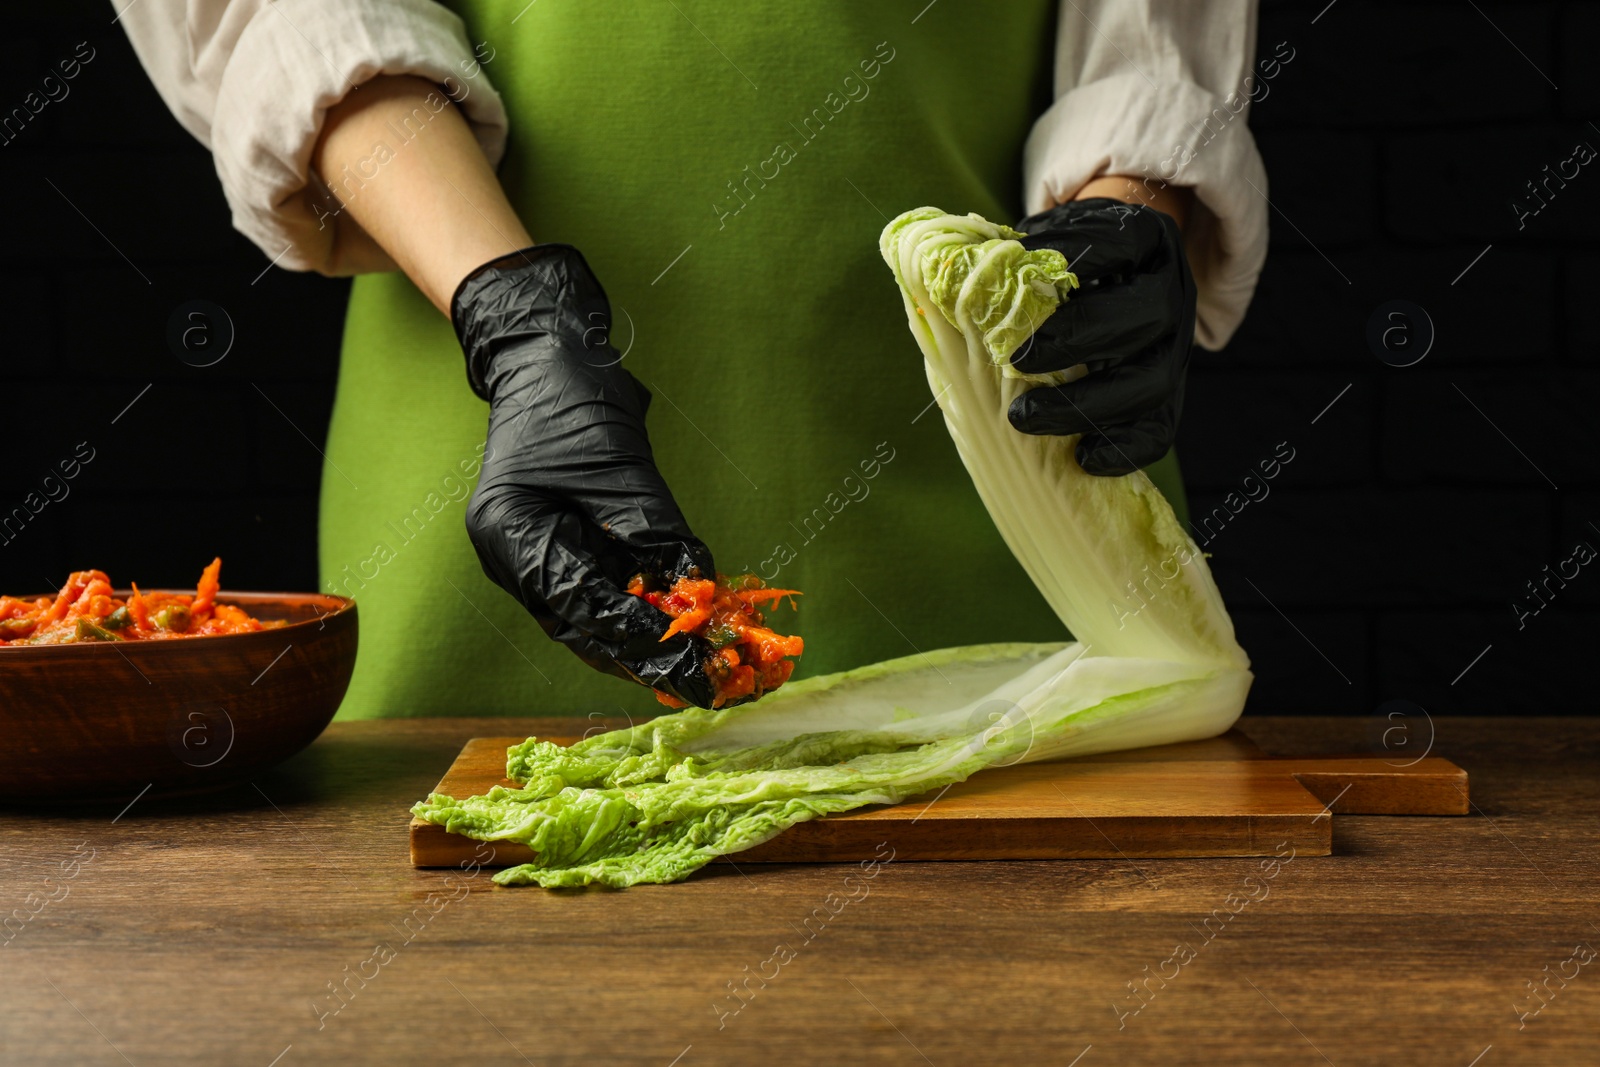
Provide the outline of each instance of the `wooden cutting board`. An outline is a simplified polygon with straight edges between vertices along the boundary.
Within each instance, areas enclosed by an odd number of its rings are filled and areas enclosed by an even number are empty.
[[[734,862],[851,862],[883,856],[881,845],[888,842],[896,860],[964,860],[1255,856],[1293,847],[1297,854],[1330,855],[1334,814],[1463,815],[1468,811],[1468,774],[1448,760],[1430,757],[1406,763],[1369,756],[1270,758],[1236,729],[1214,739],[1066,760],[989,769],[946,789],[891,806],[875,806],[800,823],[766,843],[734,855]],[[495,785],[515,786],[504,778],[506,749],[525,738],[500,737],[469,740],[434,791],[456,797],[482,793]],[[477,842],[414,818],[410,826],[411,855],[415,867],[455,866],[473,857]],[[497,844],[494,867],[530,862],[534,854],[522,845]],[[578,738],[547,738],[561,745]]]

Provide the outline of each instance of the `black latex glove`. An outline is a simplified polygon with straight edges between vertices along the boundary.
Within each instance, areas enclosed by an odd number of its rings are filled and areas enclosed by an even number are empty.
[[[545,243],[481,265],[463,280],[452,299],[451,317],[465,354],[471,388],[491,405],[486,449],[479,483],[467,507],[467,529],[486,574],[525,606],[547,633],[599,671],[635,680],[703,708],[712,705],[713,687],[704,667],[711,650],[705,639],[684,634],[660,642],[671,621],[665,613],[624,589],[632,576],[641,572],[667,582],[684,575],[714,577],[712,554],[691,532],[654,462],[644,423],[651,394],[621,365],[621,356],[610,343],[611,313],[606,295],[579,252],[570,246]]]
[[[1082,285],[1044,323],[1010,361],[1017,370],[1040,374],[1086,363],[1088,375],[1061,387],[1040,386],[1015,398],[1007,415],[1018,431],[1040,435],[1083,434],[1074,453],[1086,473],[1105,476],[1123,475],[1159,460],[1172,446],[1181,412],[1186,372],[1195,327],[1196,291],[1177,225],[1169,215],[1144,206],[1103,198],[1067,202],[1023,220],[1016,228],[1029,235],[1020,242],[1030,249],[1050,248],[1062,252]]]

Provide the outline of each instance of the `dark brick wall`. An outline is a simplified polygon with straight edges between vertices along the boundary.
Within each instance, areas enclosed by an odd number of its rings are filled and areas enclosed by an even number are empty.
[[[1270,177],[1272,251],[1249,317],[1226,351],[1197,357],[1179,443],[1195,515],[1205,515],[1283,440],[1297,456],[1205,546],[1258,674],[1251,712],[1367,713],[1389,700],[1410,700],[1435,713],[1560,713],[1592,710],[1589,645],[1600,632],[1600,566],[1586,567],[1520,628],[1511,606],[1548,564],[1555,567],[1583,539],[1600,548],[1594,409],[1600,394],[1596,357],[1600,160],[1585,167],[1521,231],[1510,203],[1582,141],[1600,149],[1600,100],[1591,50],[1600,28],[1600,4],[1388,4],[1315,1],[1265,4],[1259,33],[1263,56],[1285,40],[1296,50],[1251,117]],[[1402,368],[1380,361],[1364,336],[1375,309],[1398,298],[1423,307],[1437,333],[1426,359]]]
[[[174,121],[144,74],[108,4],[76,1],[9,16],[0,51],[0,109],[17,106],[86,41],[94,51],[59,101],[49,103],[0,150],[0,319],[5,329],[0,394],[10,433],[0,473],[0,519],[85,441],[94,456],[21,531],[0,547],[0,588],[10,593],[54,588],[70,569],[93,565],[149,586],[191,584],[214,553],[224,556],[226,583],[235,588],[315,588],[315,518],[322,443],[330,409],[347,282],[266,269],[269,259],[233,230],[209,154]],[[236,336],[226,357],[211,367],[193,368],[176,358],[166,340],[168,318],[180,304],[205,299],[226,309]]]
[[[1581,140],[1600,148],[1600,74],[1590,55],[1600,34],[1600,3],[1314,3],[1266,2],[1259,37],[1264,57],[1286,40],[1295,51],[1251,116],[1271,177],[1273,248],[1252,313],[1225,352],[1197,356],[1180,444],[1196,517],[1211,513],[1286,441],[1295,457],[1208,537],[1205,545],[1258,673],[1251,711],[1369,713],[1385,700],[1409,699],[1436,713],[1548,713],[1592,710],[1588,647],[1600,625],[1600,567],[1586,567],[1520,628],[1510,605],[1581,539],[1600,546],[1600,484],[1594,472],[1600,316],[1600,161],[1585,168],[1520,230],[1510,203]],[[5,511],[87,440],[96,457],[0,553],[0,590],[43,590],[86,562],[153,584],[185,584],[220,550],[233,587],[312,588],[319,444],[327,426],[346,283],[264,269],[267,258],[232,231],[208,155],[168,116],[103,4],[79,1],[11,18],[0,48],[0,106],[13,107],[85,39],[97,50],[61,102],[49,104],[0,154],[0,320],[7,331],[0,390],[10,432],[0,483]],[[229,356],[210,368],[186,367],[166,346],[171,311],[196,297],[224,306],[237,330]],[[1425,360],[1405,368],[1382,363],[1365,338],[1375,308],[1399,298],[1424,308],[1438,335]]]

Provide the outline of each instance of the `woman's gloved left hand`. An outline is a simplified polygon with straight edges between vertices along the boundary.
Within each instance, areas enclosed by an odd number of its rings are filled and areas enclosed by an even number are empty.
[[[1010,362],[1026,373],[1046,373],[1086,364],[1088,375],[1061,386],[1039,386],[1017,397],[1008,413],[1011,424],[1021,432],[1040,435],[1083,435],[1076,448],[1077,461],[1090,475],[1125,475],[1163,458],[1173,444],[1182,406],[1185,378],[1195,326],[1196,290],[1178,227],[1171,215],[1104,197],[1066,202],[1023,220],[1016,228],[1028,235],[1020,242],[1029,249],[1049,248],[1062,252],[1082,286],[1049,317]]]

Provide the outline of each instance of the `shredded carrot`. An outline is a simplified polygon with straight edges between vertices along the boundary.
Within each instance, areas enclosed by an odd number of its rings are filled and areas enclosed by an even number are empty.
[[[711,618],[711,611],[709,607],[694,607],[674,619],[663,636],[660,640],[664,642],[677,633],[686,631],[693,632]]]
[[[777,601],[785,598],[802,595],[799,591],[795,590],[766,588],[760,589],[745,589],[735,590],[735,595],[747,603],[754,604],[769,601]]]
[[[36,600],[31,602],[25,599],[6,596],[0,596],[0,621],[15,618],[22,618],[28,615],[30,605],[39,610],[40,601]],[[49,598],[44,598],[42,602],[46,607],[49,603]]]
[[[100,572],[90,571],[72,572],[50,607],[42,612],[37,621],[38,626],[45,626],[65,618],[68,610],[92,577]]]
[[[136,583],[132,583],[133,595],[129,598],[127,606],[131,617],[138,629],[147,631],[151,628],[147,608],[143,597],[138,588]]]
[[[197,622],[202,621],[209,616],[219,588],[219,577],[221,565],[220,557],[216,557],[204,570],[197,584],[197,591],[190,608],[192,621]]]

